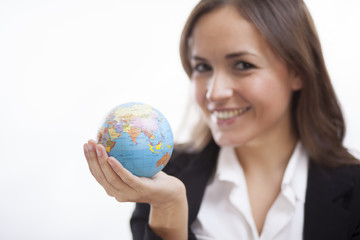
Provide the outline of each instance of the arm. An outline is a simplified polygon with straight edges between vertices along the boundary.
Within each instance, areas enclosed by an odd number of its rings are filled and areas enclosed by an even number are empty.
[[[98,145],[93,141],[89,141],[84,147],[85,155],[91,172],[95,178],[104,188],[108,195],[113,197],[120,202],[136,202],[149,203],[151,207],[151,212],[149,220],[149,225],[153,232],[163,239],[180,240],[187,239],[187,230],[188,226],[187,221],[188,215],[185,185],[178,179],[168,175],[161,171],[152,178],[137,177],[133,175],[120,164],[117,160],[112,157],[108,157],[104,148],[102,145]]]
[[[185,186],[183,185],[179,189],[179,193],[175,195],[175,199],[165,204],[151,204],[150,218],[149,223],[150,228],[158,235],[165,239],[172,239],[176,240],[187,239],[188,217],[188,207],[187,203]]]
[[[359,225],[356,230],[351,239],[352,240],[360,240],[360,225]]]

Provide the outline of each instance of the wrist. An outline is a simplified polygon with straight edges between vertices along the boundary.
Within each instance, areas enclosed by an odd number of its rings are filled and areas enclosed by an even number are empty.
[[[174,210],[185,203],[187,204],[186,189],[183,183],[179,181],[176,185],[172,185],[172,191],[170,192],[165,196],[164,196],[159,200],[157,199],[156,201],[150,202],[151,208],[155,210],[164,211],[170,211]]]
[[[164,239],[173,239],[171,240],[180,239],[187,239],[188,219],[188,206],[185,187],[181,188],[183,189],[178,189],[175,195],[172,199],[167,202],[164,201],[160,204],[156,203],[151,205],[151,209],[149,223],[150,228],[158,235]]]

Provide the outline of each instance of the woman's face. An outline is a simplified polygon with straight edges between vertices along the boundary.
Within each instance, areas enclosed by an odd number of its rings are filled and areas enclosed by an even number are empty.
[[[272,50],[255,26],[247,21],[233,7],[227,6],[216,10],[201,17],[196,24],[193,31],[190,43],[192,74],[192,79],[195,89],[196,101],[200,107],[215,140],[221,146],[237,146],[265,144],[283,137],[292,133],[290,110],[290,103],[293,91],[301,89],[302,82],[296,74],[288,70],[286,65]]]

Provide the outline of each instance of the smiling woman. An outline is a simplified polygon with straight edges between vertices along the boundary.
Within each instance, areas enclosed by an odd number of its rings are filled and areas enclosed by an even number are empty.
[[[360,239],[360,165],[358,160],[347,151],[343,144],[345,129],[344,119],[328,74],[317,33],[305,3],[301,0],[201,0],[191,13],[182,33],[180,48],[182,63],[193,87],[194,103],[201,112],[200,122],[196,125],[191,138],[185,145],[175,147],[173,157],[164,170],[151,179],[137,178],[124,169],[118,161],[104,154],[104,148],[91,140],[83,146],[92,174],[110,195],[121,201],[138,202],[130,223],[134,239],[250,239],[290,239],[294,240],[327,239]]]
[[[217,39],[219,41],[210,46],[225,51],[230,51],[224,47],[237,46],[232,50],[236,53],[227,53],[226,58],[230,68],[237,69],[238,74],[242,74],[244,79],[251,79],[255,73],[268,71],[271,64],[274,69],[275,64],[281,62],[297,79],[297,90],[291,101],[291,113],[295,131],[302,139],[306,139],[305,144],[312,158],[328,166],[336,166],[342,163],[355,162],[353,158],[342,145],[345,132],[344,120],[324,62],[321,47],[314,24],[305,4],[301,1],[294,3],[280,1],[279,3],[248,3],[248,1],[201,1],[190,17],[183,31],[180,51],[184,68],[190,78],[197,77],[198,73],[213,70],[210,64],[195,52],[207,47]],[[200,49],[193,49],[196,33],[200,29],[194,27],[204,21],[202,17],[206,18],[207,13],[225,5],[232,5],[237,12],[245,21],[229,30],[231,24],[223,19],[217,19],[207,26]],[[193,145],[202,147],[209,141],[210,135],[204,130],[200,135],[195,129],[202,129],[207,125],[202,118],[199,123],[194,127],[196,134],[189,139]],[[263,58],[257,55],[254,47],[263,52]],[[246,49],[239,52],[238,48],[241,47],[241,40]],[[275,85],[267,86],[267,90],[272,89]],[[235,30],[239,36],[233,36],[233,42],[229,36],[236,35]],[[241,65],[241,69],[236,68],[237,64]],[[207,53],[215,53],[213,49]],[[206,39],[213,39],[207,42]],[[246,22],[251,23],[246,26]],[[226,38],[226,42],[221,37]]]
[[[214,140],[221,146],[231,145],[236,146],[257,145],[263,147],[268,145],[267,141],[271,141],[287,132],[290,139],[284,139],[284,141],[292,144],[296,141],[291,122],[290,103],[292,92],[301,89],[302,82],[298,75],[288,69],[285,62],[275,54],[257,29],[240,15],[235,8],[229,6],[215,10],[212,14],[206,15],[199,19],[193,32],[190,45],[192,70],[191,77],[194,85],[197,102],[201,109],[206,123],[210,128]]]
[[[96,131],[104,113],[115,105],[130,101],[140,101],[157,107],[168,119],[174,131],[174,136],[182,142],[188,134],[192,135],[188,145],[177,146],[166,173],[176,176],[186,183],[187,201],[190,212],[188,224],[192,233],[198,226],[195,221],[208,227],[199,210],[213,208],[201,190],[204,185],[215,203],[226,202],[223,206],[236,212],[239,203],[250,209],[232,188],[234,178],[239,188],[246,189],[245,180],[241,176],[236,155],[234,163],[220,160],[217,155],[218,145],[209,145],[210,152],[201,155],[209,142],[213,143],[211,133],[203,115],[186,110],[187,95],[193,96],[189,105],[196,106],[195,94],[189,91],[189,86],[195,86],[183,70],[178,49],[181,31],[190,12],[200,0],[183,0],[179,1],[157,0],[152,1],[94,0],[0,0],[0,7],[0,179],[0,239],[74,240],[131,239],[130,219],[136,203],[120,203],[106,195],[89,171],[80,146],[90,137],[96,137]],[[305,0],[318,30],[328,70],[346,121],[346,134],[343,144],[359,158],[360,154],[360,93],[359,57],[360,53],[360,33],[356,27],[360,21],[360,0]],[[357,188],[352,188],[353,181],[340,175],[336,177],[328,177],[325,186],[333,186],[333,190],[318,184],[314,191],[336,201],[320,199],[321,203],[317,204],[310,200],[305,217],[315,222],[305,224],[330,235],[332,230],[352,228],[356,216],[343,214],[352,211],[352,204],[341,193],[354,194]],[[217,218],[210,214],[208,219],[220,219],[214,228],[226,230],[225,225],[235,231],[240,227],[223,220],[231,217],[218,204],[214,209]],[[147,229],[147,212],[137,211],[132,221],[135,237]],[[225,182],[211,195],[207,187],[215,177],[208,181],[203,176],[215,172],[215,166],[219,171],[218,178]],[[259,67],[244,55],[234,57],[242,60],[237,63],[240,69]],[[227,119],[245,109],[213,112],[217,120]],[[201,116],[201,125],[195,125],[195,129],[182,127],[181,118],[186,115],[190,124]],[[322,119],[315,115],[309,120],[321,128],[332,129]],[[293,189],[284,174],[283,187],[287,193],[293,193]],[[190,161],[194,155],[185,155],[183,151],[197,153],[200,161]],[[304,200],[299,190],[296,195],[290,194],[288,198]],[[194,173],[191,178],[180,176],[175,169],[184,170],[183,175]],[[269,18],[263,24],[259,23],[255,28],[260,29],[273,21]],[[308,102],[303,108],[310,110],[316,102]],[[313,138],[327,141],[335,138],[330,136]],[[329,207],[337,205],[338,211],[328,211]],[[319,222],[323,222],[327,229],[319,229]],[[206,70],[208,65],[201,64],[197,68]],[[313,181],[309,181],[308,189],[314,189]],[[278,223],[279,217],[274,222],[269,217],[265,222]],[[300,89],[312,88],[310,83]],[[290,209],[294,205],[280,204]],[[281,46],[273,53],[280,54]],[[310,129],[307,135],[317,133]],[[247,18],[244,10],[240,17]],[[197,229],[195,235],[200,239],[200,234]],[[274,35],[281,37],[275,28]],[[231,239],[224,235],[221,239]],[[251,2],[270,2],[255,0]],[[299,116],[307,116],[299,112]],[[337,239],[347,239],[341,236]]]
[[[303,1],[234,1],[202,0],[193,10],[183,30],[180,49],[183,65],[194,89],[194,97],[202,115],[189,140],[182,148],[187,154],[177,156],[165,171],[180,178],[188,190],[190,239],[274,239],[334,239],[357,239],[360,229],[354,229],[360,224],[359,211],[359,161],[352,156],[342,144],[345,129],[343,117],[326,69],[319,40],[311,17]],[[336,184],[338,176],[355,184],[349,205],[342,208],[353,207],[354,217],[350,227],[339,227],[337,220],[327,218],[337,210],[330,206],[314,215],[313,210],[320,208],[319,203],[331,202],[333,197],[330,189],[324,189],[320,195],[316,189],[326,187],[322,184]],[[132,220],[134,236],[138,236],[137,230],[141,217],[146,218],[146,207],[138,204]],[[187,168],[199,164],[204,168],[197,171],[197,178]],[[331,179],[327,183],[320,172],[331,168],[335,172],[327,173]],[[237,187],[228,189],[224,179]],[[189,179],[204,183],[205,185],[192,183]],[[330,231],[325,229],[330,225],[335,227]],[[222,225],[216,220],[221,215]],[[313,219],[320,220],[316,225]]]

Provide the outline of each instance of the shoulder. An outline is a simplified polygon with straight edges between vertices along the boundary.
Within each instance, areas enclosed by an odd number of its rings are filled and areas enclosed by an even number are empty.
[[[356,232],[356,234],[360,234],[360,165],[352,165],[350,166],[343,166],[329,171],[333,176],[332,185],[332,189],[334,193],[338,192],[343,194],[337,194],[337,197],[333,199],[334,204],[340,205],[349,213],[349,217],[350,221],[348,223],[350,228],[353,229],[351,232]],[[343,191],[335,191],[340,188]]]
[[[358,176],[360,173],[360,163],[357,165],[349,165],[343,166],[336,168],[335,168],[331,171],[336,171],[343,175]]]
[[[359,199],[359,204],[358,204],[360,207],[360,165],[354,165],[350,166],[344,166],[332,171],[336,171],[336,175],[337,177],[349,182],[353,187],[353,192],[356,193]]]
[[[334,187],[340,189],[346,187],[352,187],[350,188],[356,190],[360,193],[360,165],[348,165],[335,168],[329,168],[323,167],[311,161],[309,168],[309,175],[308,179],[309,181],[308,185],[318,185],[319,187],[323,185],[327,185],[329,187]]]
[[[328,168],[322,167],[311,161],[310,163],[306,196],[305,205],[305,235],[305,239],[349,239],[344,236],[359,236],[360,230],[360,166],[356,165],[348,166],[343,166],[335,168]]]
[[[312,163],[310,169],[310,173],[312,172],[326,178],[326,179],[331,180],[341,179],[347,181],[351,181],[355,183],[359,183],[360,177],[360,164],[358,165],[348,165],[335,168],[325,168]]]
[[[350,212],[356,218],[359,225],[360,223],[360,165],[355,165],[343,166],[331,169],[327,168],[321,167],[311,162],[309,170],[308,185],[307,193],[309,193],[308,200],[312,199],[313,201],[316,197],[317,200],[326,198],[332,201],[341,205],[345,209]]]
[[[172,154],[170,160],[164,169],[164,171],[167,171],[172,168],[177,169],[183,168],[185,166],[189,165],[196,157],[199,153],[195,152],[188,152],[181,146],[175,146]]]
[[[180,173],[188,171],[191,169],[193,170],[205,167],[209,167],[213,166],[216,162],[219,150],[219,148],[212,139],[202,150],[194,152],[195,151],[188,151],[187,145],[176,145],[169,161],[163,171],[171,175],[177,175]]]

